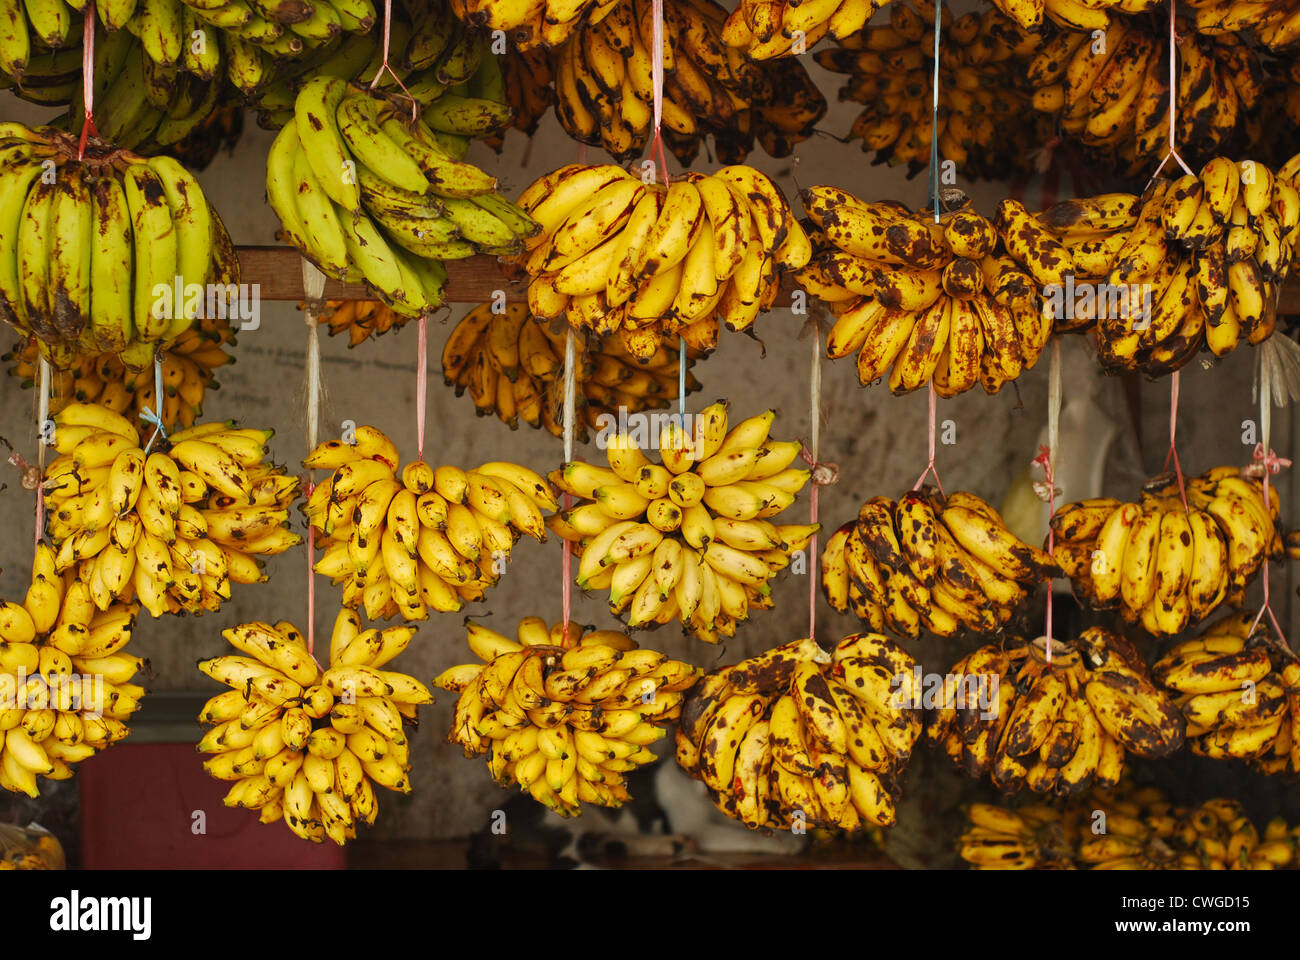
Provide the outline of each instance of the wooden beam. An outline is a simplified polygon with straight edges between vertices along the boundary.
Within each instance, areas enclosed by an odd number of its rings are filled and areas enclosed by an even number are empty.
[[[301,257],[295,249],[285,246],[249,246],[238,248],[243,283],[260,285],[260,298],[273,301],[299,301],[304,296],[301,272]],[[508,278],[495,257],[481,256],[446,262],[448,278],[445,294],[447,303],[481,303],[491,300],[496,290],[504,290],[508,301],[525,301],[525,286]],[[364,285],[327,280],[324,295],[329,299],[352,300],[373,298]],[[1300,316],[1300,275],[1289,277],[1283,288],[1278,314]],[[787,278],[776,306],[790,306],[793,283]]]

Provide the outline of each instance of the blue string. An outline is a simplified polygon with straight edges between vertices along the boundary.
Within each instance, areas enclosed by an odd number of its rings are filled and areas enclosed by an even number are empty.
[[[161,417],[163,405],[162,398],[162,366],[160,354],[155,353],[154,366],[155,405],[157,413],[147,407],[142,408],[140,415],[141,420],[154,425],[155,429],[143,451],[147,455],[155,441],[160,435],[165,439],[167,435]]]
[[[935,222],[940,222],[939,184],[939,152],[937,140],[937,127],[939,108],[940,63],[939,65],[942,4],[942,0],[935,0],[935,12],[933,62],[933,98],[932,131],[930,158],[930,178],[931,200],[933,205]]]

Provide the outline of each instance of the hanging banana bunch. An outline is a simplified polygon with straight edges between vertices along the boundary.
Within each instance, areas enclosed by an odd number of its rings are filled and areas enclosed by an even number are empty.
[[[1106,499],[1086,500],[1061,506],[1050,522],[1055,535],[1053,557],[1072,582],[1076,597],[1093,608],[1118,607],[1126,623],[1138,623],[1153,636],[1172,636],[1200,621],[1222,605],[1240,606],[1250,582],[1269,557],[1282,557],[1284,550],[1278,523],[1280,504],[1276,487],[1270,486],[1270,501],[1266,506],[1262,484],[1247,471],[1226,465],[1186,479],[1186,511],[1175,479],[1167,474],[1148,483],[1137,503]]]
[[[585,591],[608,590],[610,612],[624,618],[629,628],[645,628],[677,620],[698,639],[712,643],[734,635],[736,623],[747,618],[750,610],[772,607],[770,579],[790,564],[793,553],[803,550],[820,525],[777,525],[771,522],[810,480],[810,470],[791,466],[800,453],[802,443],[772,441],[767,437],[776,412],[770,410],[728,428],[727,401],[717,401],[696,415],[692,433],[673,417],[657,439],[662,464],[648,459],[636,437],[622,432],[604,439],[609,468],[578,461],[567,463],[549,475],[556,487],[578,498],[579,503],[548,518],[548,527],[571,545],[580,560],[575,582]]]
[[[959,836],[959,855],[976,870],[1025,870],[1074,869],[1081,821],[1087,823],[1079,805],[1055,807],[1039,803],[1028,803],[1009,809],[986,803],[973,803],[965,810],[970,826]]]
[[[906,493],[896,501],[876,496],[862,505],[856,520],[843,525],[828,538],[821,557],[822,590],[830,606],[839,612],[850,610],[872,629],[915,640],[924,632],[942,636],[998,634],[1035,593],[1038,584],[1061,573],[1052,556],[1016,538],[989,504],[973,494],[957,490],[945,497],[931,487]]]
[[[1184,718],[1168,697],[1152,683],[1137,653],[1124,637],[1101,628],[1089,628],[1072,644],[1053,639],[1050,659],[1045,637],[1004,650],[999,644],[982,647],[961,660],[948,673],[941,707],[928,718],[926,732],[931,742],[940,745],[958,770],[976,779],[988,775],[995,787],[1010,794],[1025,786],[1037,794],[1074,796],[1094,786],[1112,786],[1119,782],[1127,753],[1146,758],[1166,757],[1184,744]]]
[[[512,49],[498,58],[504,89],[505,99],[512,111],[510,128],[519,130],[530,138],[536,132],[541,120],[556,103],[552,58],[549,52],[538,47],[525,50]],[[500,154],[504,146],[505,130],[484,139],[486,143]]]
[[[798,56],[811,49],[828,34],[840,41],[859,33],[876,10],[888,4],[890,0],[804,0],[798,3],[787,0],[740,0],[727,18],[721,36],[728,47],[739,49],[750,59],[760,61],[779,57]]]
[[[930,166],[931,141],[937,133],[940,158],[954,163],[962,179],[1004,179],[1013,174],[1032,175],[1035,149],[1055,134],[1051,121],[1031,115],[1028,96],[1022,88],[1025,67],[1042,42],[991,7],[953,19],[947,7],[943,8],[943,39],[939,63],[939,113],[934,118],[934,4],[900,1],[889,5],[889,24],[871,27],[842,39],[836,47],[817,51],[813,56],[825,69],[848,75],[838,98],[864,104],[849,133],[851,139],[861,140],[864,152],[874,153],[873,163],[906,164],[909,178]]]
[[[0,739],[0,787],[35,798],[39,795],[38,779],[67,780],[74,775],[74,765],[129,735],[128,722],[146,691],[130,681],[145,662],[127,652],[138,608],[124,602],[97,609],[87,584],[73,571],[57,572],[53,548],[44,542],[37,546],[30,585],[22,604],[0,601],[0,715],[4,732]]]
[[[899,645],[876,633],[845,636],[828,655],[811,639],[797,640],[704,676],[684,708],[676,737],[678,765],[705,784],[717,809],[752,828],[790,829],[795,823],[852,832],[895,823],[900,775],[923,729],[915,682],[920,667]]]
[[[824,301],[836,320],[827,338],[827,356],[836,359],[856,353],[859,382],[865,387],[887,376],[891,392],[900,396],[933,382],[939,396],[952,397],[979,384],[991,395],[1035,365],[1053,330],[1041,308],[1035,278],[1003,251],[993,223],[969,208],[943,214],[937,224],[929,211],[912,212],[894,201],[866,202],[834,187],[816,186],[803,191],[803,205],[810,218],[811,258],[795,279],[805,290]]]
[[[533,428],[543,426],[557,437],[563,436],[566,332],[529,315],[526,304],[508,303],[503,313],[494,312],[493,304],[483,304],[468,311],[448,337],[442,356],[444,383],[455,388],[458,396],[467,390],[479,416],[494,414],[514,430],[521,420]],[[680,386],[679,350],[666,340],[647,361],[631,357],[618,337],[590,338],[579,349],[575,370],[575,439],[586,443],[589,430],[601,431],[604,417],[617,418],[620,409],[631,413],[671,407],[677,400]],[[688,371],[686,385],[687,393],[700,389],[700,383]],[[688,354],[688,366],[695,362]]]
[[[215,779],[232,782],[223,804],[258,811],[262,823],[284,822],[297,836],[320,844],[326,837],[341,846],[355,837],[357,823],[374,824],[379,809],[374,785],[409,794],[410,746],[404,728],[418,724],[417,707],[434,702],[430,690],[411,676],[384,667],[407,647],[417,628],[406,626],[363,630],[355,611],[343,610],[336,619],[330,642],[329,668],[322,672],[300,631],[291,622],[242,624],[222,632],[239,653],[199,661],[199,670],[231,689],[209,699],[197,719],[211,726],[197,745],[198,752],[210,755],[202,766]]]
[[[309,523],[319,531],[316,543],[324,552],[313,568],[343,587],[343,606],[350,609],[364,607],[369,620],[378,621],[400,613],[405,620],[426,619],[430,612],[458,611],[464,601],[477,602],[499,579],[520,533],[545,542],[546,534],[542,511],[559,507],[545,479],[523,466],[493,461],[468,472],[452,466],[432,467],[420,459],[402,466],[395,446],[387,436],[372,426],[357,427],[354,442],[323,441],[303,461],[304,468],[334,471],[315,487],[304,508]]]
[[[640,360],[653,358],[664,340],[683,338],[691,352],[699,356],[715,349],[720,320],[732,331],[746,330],[776,300],[782,272],[804,266],[810,253],[807,237],[775,183],[751,166],[728,166],[708,176],[690,173],[672,178],[670,186],[644,182],[618,166],[570,164],[544,176],[525,189],[518,203],[541,230],[524,241],[525,251],[516,261],[529,278],[528,301],[530,312],[541,320],[565,315],[574,329],[619,335],[627,352]]]
[[[433,680],[435,686],[459,694],[448,741],[462,745],[467,757],[487,754],[490,774],[502,788],[515,785],[564,818],[580,815],[582,802],[614,808],[631,799],[623,775],[658,759],[650,746],[667,735],[667,725],[679,718],[685,697],[699,676],[699,669],[637,645],[625,633],[605,630],[593,631],[571,621],[567,635],[562,622],[550,627],[539,617],[521,619],[516,641],[471,620],[465,621],[470,649],[487,665],[472,663],[450,667]]]
[[[513,47],[528,51],[540,45],[550,48],[560,46],[580,25],[600,22],[619,0],[543,0],[539,3],[532,0],[449,0],[451,8],[461,21],[493,31],[504,31]],[[638,5],[650,10],[649,0],[638,0]]]
[[[1188,0],[1188,5],[1195,10],[1195,29],[1197,33],[1212,36],[1230,35],[1242,31],[1250,31],[1256,39],[1273,52],[1282,51],[1300,40],[1300,14],[1293,0],[1265,0],[1259,3],[1244,3],[1237,0]]]
[[[1161,5],[1159,0],[1092,0],[1086,3],[1081,0],[992,0],[998,9],[1025,30],[1036,30],[1047,22],[1063,28],[1081,31],[1105,30],[1116,22],[1136,20],[1134,15],[1141,14]]]

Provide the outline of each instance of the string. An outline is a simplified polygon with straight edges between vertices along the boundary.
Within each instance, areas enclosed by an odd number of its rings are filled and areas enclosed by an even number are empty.
[[[1057,459],[1059,447],[1059,420],[1061,404],[1061,366],[1059,340],[1054,338],[1051,342],[1048,400],[1048,444],[1039,448],[1039,453],[1033,462],[1042,466],[1045,474],[1045,488],[1039,487],[1036,491],[1041,499],[1045,500],[1048,510],[1048,525],[1047,554],[1054,555],[1054,531],[1050,522],[1055,510],[1055,478],[1058,468]],[[1053,635],[1053,594],[1052,583],[1049,578],[1045,607],[1046,662],[1050,665],[1052,661]]]
[[[1283,466],[1291,467],[1291,460],[1278,457],[1271,447],[1272,367],[1262,362],[1259,395],[1261,440],[1254,449],[1254,461],[1262,466],[1264,507],[1271,524],[1272,512],[1270,485],[1270,473],[1279,473]],[[1284,633],[1271,607],[1270,596],[1270,577],[1268,551],[1266,547],[1262,573],[1263,603],[1246,636],[1251,636],[1266,612],[1282,646],[1289,651]],[[1275,532],[1270,528],[1270,539]]]
[[[932,474],[941,495],[945,495],[935,464],[936,450],[936,417],[937,397],[933,382],[931,379],[928,389],[929,422],[928,439],[928,464],[914,485],[913,490],[919,490],[927,475]]]
[[[1184,477],[1176,449],[1176,432],[1180,387],[1180,371],[1175,371],[1171,376],[1170,445],[1163,469],[1167,471],[1172,461],[1175,471],[1181,499],[1185,513],[1189,511],[1186,494]]]
[[[934,210],[935,223],[940,223],[939,178],[939,161],[938,136],[940,69],[940,45],[942,14],[942,0],[935,0],[935,13],[933,46],[932,111],[932,132],[930,150],[930,180],[931,200]]]
[[[94,97],[94,48],[95,26],[95,0],[89,0],[85,8],[83,24],[83,125],[78,146],[78,160],[84,160],[86,144],[90,135],[98,136],[98,131],[93,119]]]
[[[1169,34],[1168,38],[1169,56],[1168,74],[1169,100],[1168,114],[1169,118],[1168,150],[1148,182],[1148,186],[1160,173],[1171,158],[1175,159],[1186,174],[1190,175],[1194,173],[1178,152],[1176,146],[1177,96],[1176,71],[1176,47],[1177,39],[1175,26],[1176,0],[1169,0]]]
[[[418,103],[391,67],[389,61],[392,21],[392,0],[384,0],[384,19],[382,40],[383,46],[383,55],[381,64],[371,82],[369,88],[372,92],[376,89],[383,74],[386,70],[411,103],[411,120],[413,124],[418,117]]]
[[[669,185],[668,167],[662,136],[662,112],[664,77],[663,61],[664,53],[664,9],[663,0],[652,0],[652,14],[653,18],[652,35],[653,62],[652,66],[653,108],[653,118],[654,134],[650,149],[651,161],[658,157],[657,161],[662,171],[662,183]]]
[[[319,317],[323,304],[325,277],[316,267],[304,258],[302,262],[302,274],[306,305],[305,320],[308,330],[307,350],[306,354],[307,406],[306,427],[308,452],[314,450],[319,441],[319,414],[321,390],[321,370],[319,336]],[[307,607],[306,640],[309,655],[314,654],[315,589],[314,561],[316,537],[316,527],[309,522],[307,532]],[[314,471],[309,469],[306,486],[306,495],[310,497],[315,488]]]
[[[34,549],[39,547],[43,535],[44,517],[44,485],[43,481],[46,456],[46,440],[45,425],[49,418],[49,409],[52,373],[48,361],[42,356],[39,363],[40,379],[37,420],[38,432],[38,464],[41,482],[36,484],[35,537]]]
[[[427,310],[419,316],[417,328],[417,340],[418,344],[416,399],[417,442],[417,459],[424,461],[425,430],[428,380],[427,367]]]
[[[821,330],[820,317],[814,314],[812,318],[812,351],[810,373],[810,454],[813,464],[817,464],[820,454],[821,381]],[[818,537],[815,529],[810,539],[808,569],[810,581],[809,600],[809,638],[815,640],[817,600],[817,582],[819,566]],[[810,525],[817,526],[819,515],[819,484],[814,477],[810,492]]]
[[[155,429],[144,448],[144,454],[148,454],[159,435],[165,440],[167,435],[163,421],[162,359],[159,353],[155,351],[154,360],[154,404],[155,410],[147,406],[143,407],[140,412],[140,419],[144,422],[154,425]]]
[[[679,410],[683,431],[686,427],[686,421],[685,416],[686,412],[687,354],[687,346],[683,336],[679,336]]]
[[[569,464],[573,459],[576,381],[575,383],[576,349],[574,332],[571,326],[566,332],[565,355],[563,428],[564,462]],[[571,550],[568,544],[562,541],[562,618],[564,643],[568,642],[571,613]],[[571,504],[570,494],[566,491],[563,498],[563,506],[567,511]]]

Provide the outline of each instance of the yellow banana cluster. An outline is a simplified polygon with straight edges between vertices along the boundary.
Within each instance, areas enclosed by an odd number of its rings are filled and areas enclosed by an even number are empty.
[[[459,394],[468,391],[479,416],[494,414],[514,430],[521,421],[533,427],[543,426],[557,438],[563,434],[566,331],[532,317],[524,303],[509,303],[500,314],[488,303],[469,310],[447,338],[442,357],[444,382]],[[580,337],[588,346],[579,348],[575,370],[575,438],[581,443],[588,439],[587,429],[601,430],[601,416],[617,417],[620,408],[630,413],[670,407],[678,398],[680,374],[677,344],[667,339],[645,361],[629,355],[620,337]],[[688,371],[687,394],[700,388],[699,382]]]
[[[512,49],[499,58],[505,99],[512,109],[511,127],[530,137],[536,132],[542,119],[556,103],[557,96],[553,86],[554,74],[551,54],[543,48],[534,47],[524,50]],[[499,153],[504,149],[505,131],[486,137],[485,142]]]
[[[1038,34],[1027,33],[992,6],[957,18],[944,6],[942,26],[943,44],[939,64],[939,108],[936,126],[933,110],[934,45],[934,5],[900,0],[889,5],[889,21],[843,38],[836,47],[815,52],[815,60],[828,70],[849,75],[839,92],[839,99],[865,104],[848,133],[880,162],[907,166],[910,177],[929,166],[932,139],[937,132],[939,157],[955,164],[964,181],[977,178],[1004,179],[1012,173],[1031,174],[1035,145],[1046,142],[1055,134],[1048,119],[1031,115],[1028,94],[1022,89],[1025,65],[1042,42]]]
[[[1224,465],[1186,480],[1187,511],[1183,505],[1176,480],[1164,476],[1147,485],[1137,503],[1100,498],[1063,505],[1050,520],[1055,536],[1053,555],[1073,584],[1076,597],[1095,608],[1118,606],[1125,622],[1140,623],[1149,634],[1171,636],[1200,621],[1223,604],[1236,605],[1242,601],[1246,587],[1268,558],[1283,555],[1282,538],[1276,526],[1280,508],[1276,487],[1270,486],[1271,503],[1265,506],[1262,483],[1237,468]]]
[[[609,590],[609,610],[635,629],[677,620],[698,639],[714,644],[734,635],[737,622],[747,619],[750,609],[769,609],[773,604],[769,580],[791,563],[792,554],[803,550],[820,525],[777,525],[770,520],[789,506],[810,478],[810,470],[793,466],[802,444],[769,440],[769,430],[776,413],[771,410],[738,423],[728,431],[727,404],[720,399],[696,415],[692,433],[684,432],[679,422],[669,423],[657,440],[662,463],[651,461],[630,434],[615,434],[605,441],[609,468],[583,462],[568,462],[549,476],[552,483],[581,502],[546,519],[550,529],[570,544],[580,560],[575,582],[584,590]]]
[[[30,129],[18,123],[0,123],[0,265],[0,317],[25,335],[36,337],[43,356],[57,368],[73,366],[79,355],[117,352],[129,367],[150,365],[157,345],[171,342],[209,310],[208,284],[237,284],[240,270],[230,238],[193,176],[170,156],[146,160],[91,138],[85,160],[79,162],[77,138],[49,127]]]
[[[522,239],[536,234],[537,225],[496,192],[497,179],[461,159],[468,139],[444,145],[435,129],[446,116],[494,117],[502,108],[496,102],[479,98],[442,98],[412,121],[405,106],[334,76],[315,75],[301,86],[294,102],[294,122],[285,125],[272,144],[267,157],[266,193],[288,240],[328,277],[356,282],[364,280],[387,305],[409,317],[441,306],[446,273],[442,262],[484,253],[504,255],[519,251]]]
[[[162,421],[167,430],[192,428],[202,412],[202,405],[207,389],[217,387],[214,370],[234,360],[223,348],[236,342],[234,332],[225,320],[202,318],[157,353],[162,363],[163,384]],[[128,369],[117,354],[109,352],[94,356],[81,356],[71,368],[51,372],[50,413],[56,413],[70,402],[94,403],[126,416],[138,430],[148,429],[140,417],[141,410],[156,411],[154,371],[148,367],[138,370]],[[23,390],[39,385],[39,348],[33,338],[18,344],[0,359],[13,361],[9,374],[20,379]]]
[[[961,634],[985,635],[999,633],[1040,583],[1060,574],[1051,556],[1016,538],[988,502],[970,493],[955,490],[946,499],[929,487],[906,493],[896,501],[876,496],[863,503],[856,520],[839,527],[827,541],[820,560],[823,592],[831,607],[841,613],[850,609],[872,629],[915,640],[923,632],[949,637]]]
[[[762,173],[744,164],[727,166],[710,175],[689,173],[673,178],[670,185],[644,182],[618,166],[570,164],[543,176],[523,191],[518,204],[540,227],[540,233],[524,241],[526,252],[517,260],[529,279],[528,302],[532,315],[545,320],[565,315],[573,328],[620,336],[628,353],[640,359],[653,358],[662,340],[682,337],[693,352],[704,355],[715,347],[721,321],[732,331],[746,330],[775,300],[783,271],[802,268],[811,253],[807,238],[778,187]]]
[[[561,44],[580,26],[601,21],[616,6],[619,0],[513,0],[448,0],[456,16],[467,23],[485,28],[488,32],[505,31],[512,46],[529,51],[538,46],[555,47]]]
[[[263,459],[272,430],[236,429],[231,421],[200,424],[157,441],[147,454],[140,446],[139,431],[126,417],[98,404],[71,403],[54,416],[53,444],[59,453],[45,472],[46,533],[56,550],[56,569],[77,571],[98,610],[107,610],[116,598],[138,602],[157,618],[165,613],[215,611],[230,597],[232,584],[265,582],[259,557],[279,554],[302,541],[289,527],[289,507],[297,495],[299,479]]]
[[[1036,803],[1023,804],[1011,809],[988,803],[972,803],[965,809],[969,825],[959,838],[959,855],[976,870],[1018,870],[1073,869],[1078,839],[1080,807],[1074,804],[1062,807]]]
[[[136,607],[120,603],[99,610],[91,598],[89,586],[73,571],[57,572],[52,548],[43,543],[37,547],[30,586],[22,604],[0,601],[0,787],[35,798],[39,795],[38,777],[63,781],[73,776],[73,766],[130,734],[127,722],[139,706],[146,689],[130,682],[145,661],[126,652],[136,617]]]
[[[437,687],[459,694],[448,742],[461,744],[467,757],[487,754],[489,772],[502,788],[516,784],[543,805],[565,818],[581,814],[581,802],[616,808],[630,799],[623,775],[657,759],[649,746],[667,736],[667,725],[679,717],[686,694],[699,677],[699,668],[638,646],[624,632],[591,630],[571,621],[567,635],[561,622],[549,628],[542,618],[532,617],[519,621],[516,641],[469,619],[465,620],[470,650],[484,662],[452,666],[432,681]]]
[[[816,227],[811,234],[812,256],[795,278],[805,290],[823,300],[837,319],[827,337],[827,355],[834,359],[856,353],[859,382],[866,387],[887,376],[890,391],[900,396],[933,382],[939,396],[952,397],[979,384],[992,394],[1036,363],[1053,329],[1040,307],[1031,276],[1000,249],[993,222],[971,210],[943,214],[937,224],[927,211],[912,212],[893,201],[865,202],[836,187],[816,186],[803,191],[803,205]]]
[[[336,619],[330,641],[329,668],[322,672],[300,631],[289,621],[245,623],[223,631],[223,636],[240,653],[199,661],[199,670],[231,689],[209,699],[197,719],[210,726],[195,748],[209,757],[202,766],[214,779],[231,782],[224,805],[259,811],[262,824],[282,821],[299,837],[320,844],[326,837],[341,846],[355,837],[358,823],[373,824],[379,811],[374,785],[409,794],[410,745],[403,727],[416,725],[418,706],[434,702],[429,689],[409,675],[384,668],[407,647],[417,628],[406,626],[364,630],[356,612],[343,609]]]
[[[952,667],[945,682],[942,706],[927,719],[927,737],[941,746],[956,767],[970,777],[989,776],[994,785],[1008,794],[1026,786],[1037,794],[1074,796],[1094,786],[1114,786],[1122,775],[1126,752],[1145,758],[1165,757],[1183,745],[1185,721],[1170,699],[1152,683],[1134,649],[1123,637],[1101,628],[1089,628],[1073,644],[1054,640],[1049,661],[1046,637],[1005,649],[997,645],[982,646]]]
[[[400,314],[378,300],[343,300],[328,301],[317,322],[327,326],[331,336],[347,332],[350,349],[370,338],[404,326],[411,318]],[[308,305],[304,302],[299,302],[299,310],[305,310]]]
[[[714,135],[722,162],[741,162],[752,147],[755,135],[776,156],[787,156],[797,142],[807,139],[826,110],[825,100],[796,59],[769,66],[749,62],[741,49],[727,46],[721,38],[728,12],[712,0],[669,0],[664,5],[662,118],[665,143],[685,166],[693,160],[705,136]],[[647,0],[620,0],[599,22],[583,24],[553,54],[557,117],[572,138],[604,149],[621,163],[641,155],[653,136],[653,7]]]
[[[1269,642],[1267,621],[1255,625],[1256,611],[1227,614],[1207,627],[1199,636],[1171,647],[1151,668],[1155,679],[1172,693],[1187,720],[1188,743],[1193,753],[1218,759],[1250,760],[1255,768],[1267,773],[1289,773],[1300,769],[1300,729],[1300,665],[1282,657]]]
[[[1259,2],[1247,2],[1243,0],[1188,0],[1188,6],[1195,10],[1195,31],[1200,34],[1218,36],[1246,31],[1270,50],[1280,51],[1300,40],[1300,17],[1292,0],[1263,0]]]
[[[797,640],[704,676],[684,707],[676,736],[678,765],[705,784],[717,809],[752,828],[791,829],[795,824],[854,832],[896,822],[897,779],[923,729],[919,701],[913,702],[918,665],[898,644],[880,635],[867,633],[844,637],[829,655],[810,639]]]
[[[890,0],[803,0],[797,3],[790,0],[740,0],[727,18],[723,27],[722,40],[730,47],[740,49],[750,59],[760,61],[779,57],[798,56],[810,50],[827,34],[841,41],[859,33],[876,10],[888,4]]]
[[[1109,23],[1130,19],[1134,15],[1143,13],[1159,5],[1159,0],[1092,0],[1086,3],[1081,0],[994,0],[995,6],[1025,30],[1035,30],[1044,24],[1044,18],[1067,30],[1105,30]]]
[[[503,574],[514,543],[522,532],[544,542],[546,534],[542,511],[558,508],[547,481],[527,468],[506,462],[490,462],[467,472],[451,465],[435,468],[418,459],[402,466],[394,443],[376,427],[356,427],[355,442],[323,441],[303,460],[303,467],[333,472],[310,493],[305,508],[308,522],[321,533],[315,543],[325,551],[313,568],[343,588],[343,606],[352,610],[363,606],[370,621],[386,619],[400,613],[405,620],[422,620],[433,612],[458,611],[464,601],[479,601]]]
[[[13,870],[66,870],[66,860],[62,846],[53,834],[35,825],[27,828],[5,825],[0,827],[0,871]]]

